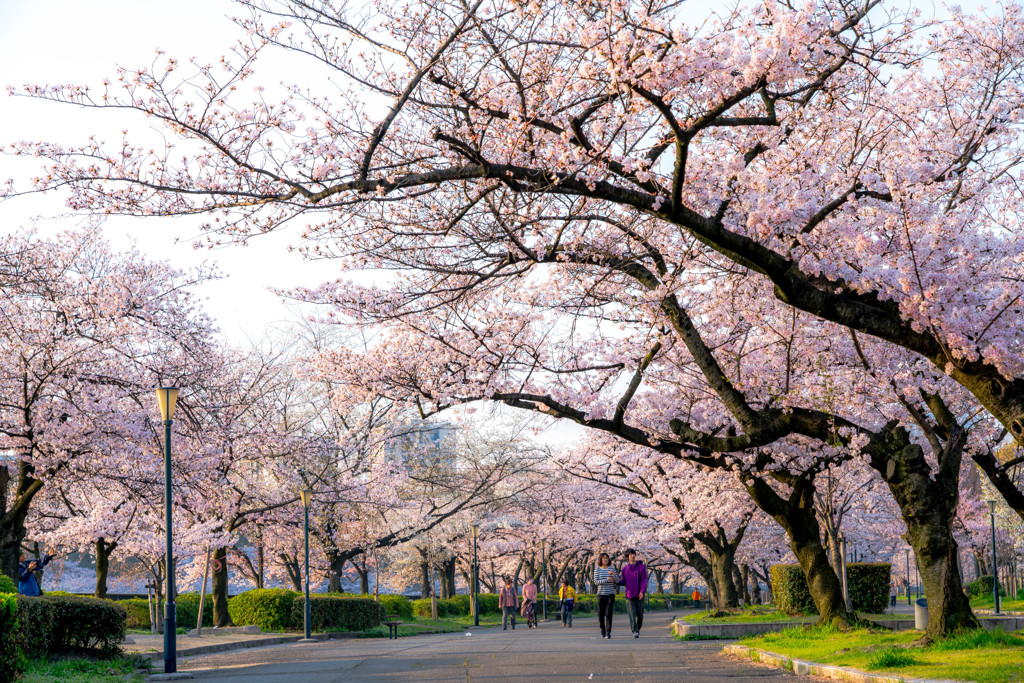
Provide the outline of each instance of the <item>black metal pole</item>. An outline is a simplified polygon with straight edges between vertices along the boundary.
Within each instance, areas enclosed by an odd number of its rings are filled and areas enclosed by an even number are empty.
[[[910,588],[910,571],[909,556],[910,552],[909,547],[906,551],[906,561],[907,581],[907,585],[906,589],[907,593],[907,602],[908,606],[911,605]]]
[[[542,583],[544,590],[542,595],[543,607],[543,618],[546,622],[548,618],[547,613],[547,588],[546,557],[546,544],[542,544]]]
[[[474,626],[479,626],[479,573],[477,549],[477,533],[473,534],[473,564],[474,568],[473,585],[474,617]]]
[[[176,607],[174,581],[173,543],[172,518],[171,429],[172,420],[164,420],[165,450],[165,521],[166,539],[165,562],[166,584],[166,592],[164,630],[164,673],[176,673]]]
[[[990,511],[992,546],[993,570],[993,586],[994,608],[995,614],[1000,614],[999,599],[999,582],[997,566],[996,544],[996,540],[994,524],[994,510]]]
[[[305,551],[305,594],[304,617],[304,625],[305,639],[309,640],[311,637],[311,617],[310,596],[309,557],[309,509],[307,504],[304,508],[304,529]]]

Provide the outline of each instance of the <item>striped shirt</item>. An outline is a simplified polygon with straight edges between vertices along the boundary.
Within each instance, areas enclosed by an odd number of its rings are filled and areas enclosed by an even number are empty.
[[[597,586],[597,595],[611,595],[615,593],[617,583],[618,583],[615,571],[612,567],[604,567],[596,566],[594,572],[594,581]]]

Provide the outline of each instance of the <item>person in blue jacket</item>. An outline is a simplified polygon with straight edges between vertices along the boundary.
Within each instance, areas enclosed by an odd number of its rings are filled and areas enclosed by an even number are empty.
[[[52,558],[52,555],[46,555],[40,560],[33,559],[31,560],[27,559],[27,555],[23,553],[19,565],[19,581],[18,586],[19,594],[27,596],[39,596],[41,592],[34,573],[44,568]]]

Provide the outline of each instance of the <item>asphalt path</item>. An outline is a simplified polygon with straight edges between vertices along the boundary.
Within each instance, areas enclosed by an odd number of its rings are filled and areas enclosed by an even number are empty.
[[[595,618],[578,619],[571,630],[555,622],[542,623],[538,629],[526,629],[521,623],[514,632],[488,627],[460,633],[384,639],[350,639],[311,644],[291,644],[192,657],[179,662],[179,671],[190,671],[197,680],[211,682],[300,683],[331,683],[337,681],[421,681],[425,682],[540,681],[595,681],[678,682],[816,680],[722,655],[723,641],[675,641],[668,632],[672,615],[649,613],[639,640],[630,636],[626,615],[616,615],[612,639],[600,639]]]

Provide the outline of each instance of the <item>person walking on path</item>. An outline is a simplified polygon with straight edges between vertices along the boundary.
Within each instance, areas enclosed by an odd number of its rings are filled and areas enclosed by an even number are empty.
[[[42,560],[31,560],[27,559],[27,555],[22,553],[19,564],[19,579],[18,588],[19,594],[26,596],[39,596],[41,593],[37,580],[34,573],[43,569],[53,557],[45,554]]]
[[[699,589],[695,588],[692,595],[692,598],[694,602],[694,609],[699,609],[699,605],[701,596]]]
[[[503,630],[508,630],[509,620],[511,620],[511,629],[515,631],[515,615],[517,607],[517,597],[510,578],[504,577],[504,585],[499,594],[499,608],[501,609],[503,617],[502,622],[503,626]]]
[[[610,556],[606,553],[600,553],[594,572],[594,582],[597,587],[597,599],[598,615],[602,638],[611,638],[612,619],[614,608],[615,591],[619,581],[616,571],[611,565]]]
[[[638,558],[635,549],[630,549],[626,551],[627,563],[622,569],[620,582],[624,587],[630,626],[634,638],[638,638],[643,622],[644,601],[646,594],[648,582],[648,574],[645,564]]]
[[[895,610],[898,594],[898,590],[895,582],[892,582],[890,589],[890,607]]]
[[[567,627],[571,628],[573,620],[573,611],[576,594],[575,590],[569,584],[569,579],[563,579],[562,586],[559,590],[560,609],[563,628]]]
[[[537,626],[536,617],[536,611],[535,607],[538,593],[537,585],[533,581],[531,576],[527,581],[522,590],[522,601],[521,614],[527,621],[528,629]]]

